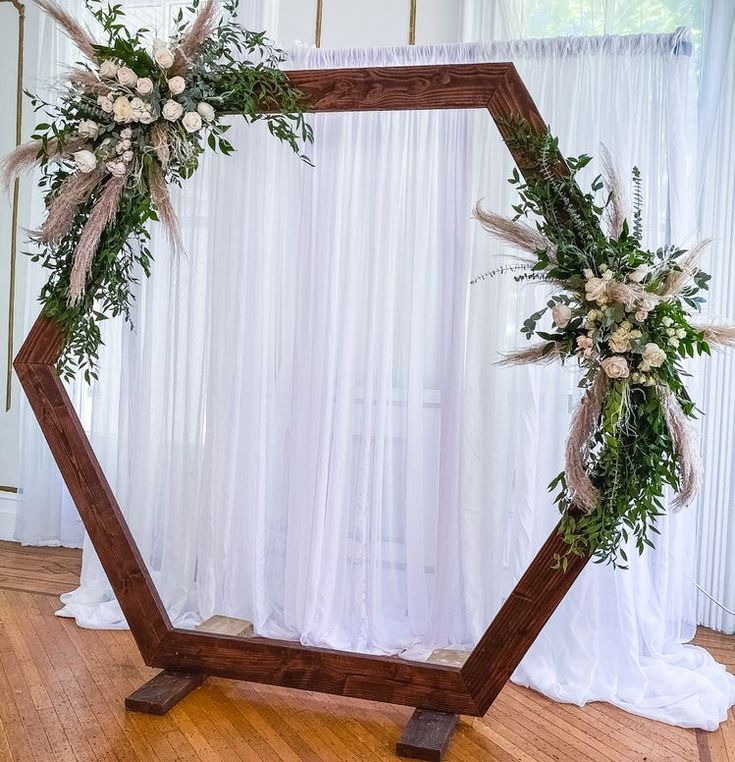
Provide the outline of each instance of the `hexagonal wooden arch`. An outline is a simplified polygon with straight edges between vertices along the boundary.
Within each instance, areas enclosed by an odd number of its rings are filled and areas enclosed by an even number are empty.
[[[150,712],[164,712],[209,675],[412,706],[419,708],[404,734],[401,753],[438,759],[442,752],[430,749],[424,732],[446,712],[450,720],[457,714],[483,716],[588,560],[574,556],[566,572],[551,569],[554,557],[565,545],[555,529],[461,668],[325,649],[257,637],[241,638],[173,627],[121,511],[54,367],[66,340],[58,325],[42,316],[36,322],[13,364],[146,664],[166,670],[157,689],[147,693],[159,699],[130,705]],[[508,118],[522,118],[534,132],[545,131],[544,122],[513,65],[509,63],[301,71],[288,73],[292,83],[304,92],[315,112],[438,109],[488,109],[504,138]],[[508,146],[525,177],[534,177],[536,159]],[[559,156],[554,169],[562,175],[569,170]],[[447,742],[454,722],[445,723],[442,744]],[[405,737],[418,733],[418,743]]]

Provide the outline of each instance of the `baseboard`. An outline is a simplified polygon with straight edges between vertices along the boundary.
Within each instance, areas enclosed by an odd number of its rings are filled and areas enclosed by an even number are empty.
[[[17,495],[12,493],[6,493],[0,492],[0,540],[7,541],[12,541],[14,537],[16,523],[17,505]]]

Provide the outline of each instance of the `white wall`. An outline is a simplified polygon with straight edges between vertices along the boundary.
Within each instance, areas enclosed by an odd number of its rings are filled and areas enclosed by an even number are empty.
[[[321,47],[366,47],[407,45],[409,40],[411,0],[322,0],[322,26]],[[416,0],[416,44],[426,44],[438,42],[453,42],[459,39],[460,0]],[[279,24],[276,36],[281,46],[288,47],[297,41],[310,45],[315,44],[315,35],[318,0],[281,0],[279,12]]]

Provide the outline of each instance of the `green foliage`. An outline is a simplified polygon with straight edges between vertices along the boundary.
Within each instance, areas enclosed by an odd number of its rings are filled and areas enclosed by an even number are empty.
[[[82,120],[94,120],[100,132],[83,147],[92,151],[101,163],[117,159],[112,150],[122,140],[121,128],[127,127],[130,154],[125,185],[117,212],[104,231],[89,272],[84,295],[76,304],[70,297],[70,279],[78,240],[110,178],[108,173],[77,208],[69,231],[59,240],[44,244],[37,235],[38,249],[30,255],[50,272],[40,296],[44,314],[61,324],[68,338],[57,370],[68,380],[80,372],[88,381],[96,377],[101,336],[99,322],[120,315],[129,322],[133,288],[137,271],[149,276],[152,262],[147,225],[159,218],[149,190],[153,171],[163,173],[166,183],[180,184],[197,170],[202,152],[208,148],[229,156],[235,149],[224,135],[230,127],[219,120],[225,114],[239,114],[250,122],[265,120],[273,137],[289,146],[303,161],[309,161],[303,150],[312,140],[312,131],[305,118],[306,105],[302,93],[293,87],[279,67],[286,58],[262,33],[245,30],[235,20],[239,0],[227,0],[221,4],[224,13],[211,36],[188,62],[185,91],[178,93],[169,92],[168,77],[143,45],[145,29],[131,30],[126,26],[123,6],[96,0],[86,0],[86,6],[105,32],[106,43],[94,46],[100,60],[131,69],[138,78],[149,78],[153,84],[152,94],[144,97],[149,106],[150,120],[119,124],[99,102],[96,92],[81,85],[70,85],[55,105],[31,95],[34,109],[44,114],[32,137],[41,142],[42,190],[48,208],[63,190],[63,184],[79,170],[69,156],[50,156],[51,141],[57,141],[62,150],[78,137]],[[202,103],[210,105],[217,116],[192,133],[180,122],[162,120],[161,108],[166,99],[174,99],[186,113],[195,113]],[[187,12],[179,10],[172,47],[182,38],[200,2],[195,0]],[[171,160],[163,161],[155,146],[152,128],[165,131],[166,150]],[[113,80],[108,86],[132,97],[139,94]],[[102,74],[92,67],[86,67],[95,80],[103,85]]]
[[[589,388],[601,373],[609,377],[602,408],[583,451],[585,469],[600,498],[592,510],[581,510],[563,472],[548,485],[562,514],[561,532],[567,544],[567,552],[555,560],[564,569],[571,555],[593,555],[596,561],[626,567],[628,562],[624,546],[632,539],[639,553],[652,544],[650,535],[657,532],[656,521],[664,512],[664,490],[680,488],[681,465],[661,401],[663,390],[668,389],[687,417],[697,413],[684,385],[682,359],[710,353],[705,337],[689,323],[689,310],[700,310],[710,278],[684,250],[670,245],[651,252],[642,247],[642,207],[641,172],[633,169],[633,231],[626,222],[617,231],[605,233],[605,216],[614,200],[612,192],[605,195],[601,176],[594,179],[587,193],[577,186],[577,174],[592,160],[586,155],[561,160],[556,137],[532,132],[524,123],[512,121],[503,125],[509,144],[520,151],[529,167],[524,180],[516,170],[508,181],[517,189],[516,217],[533,220],[549,246],[534,253],[532,270],[536,277],[560,289],[543,308],[526,318],[520,330],[527,340],[538,336],[563,359],[575,358],[584,372],[579,386]],[[548,310],[562,314],[552,333],[538,327]]]

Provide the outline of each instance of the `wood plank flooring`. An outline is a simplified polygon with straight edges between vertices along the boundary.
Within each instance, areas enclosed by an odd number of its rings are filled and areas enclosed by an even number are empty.
[[[211,678],[163,718],[124,712],[123,698],[157,672],[143,666],[129,632],[80,630],[73,622],[53,616],[59,607],[58,594],[76,587],[79,571],[79,552],[62,549],[23,548],[12,543],[0,543],[0,760],[24,762],[93,762],[97,760],[144,762],[189,760],[265,762],[362,762],[395,761],[394,745],[412,710],[406,708]],[[735,716],[715,733],[695,732],[641,719],[599,702],[583,708],[554,703],[531,691],[508,684],[484,719],[462,718],[445,760],[455,762],[735,762]],[[701,630],[696,640],[735,672],[735,638]]]

